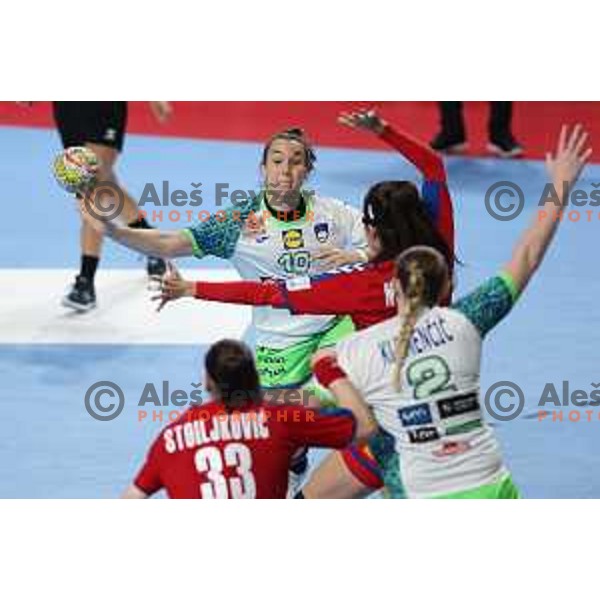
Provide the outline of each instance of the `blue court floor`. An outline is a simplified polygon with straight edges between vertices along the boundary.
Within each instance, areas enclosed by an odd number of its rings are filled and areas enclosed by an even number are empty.
[[[57,301],[78,266],[78,216],[69,197],[54,184],[49,167],[53,154],[60,150],[55,132],[23,128],[0,128],[2,216],[0,223],[0,294],[13,331],[1,338],[0,359],[0,498],[77,498],[114,497],[128,484],[152,437],[165,423],[140,418],[138,400],[148,382],[160,389],[164,380],[172,389],[190,390],[191,384],[201,380],[200,367],[209,337],[202,335],[202,314],[192,317],[200,331],[197,341],[128,342],[115,336],[116,343],[95,342],[93,334],[86,334],[86,343],[64,343],[60,336],[40,335],[40,339],[24,340],[18,336],[19,327],[28,325],[19,309],[30,293],[44,299],[42,320],[63,310]],[[600,497],[600,407],[586,407],[594,413],[589,423],[581,410],[580,422],[569,422],[567,416],[572,407],[564,407],[563,423],[526,417],[536,413],[542,390],[551,382],[560,391],[565,380],[572,390],[592,391],[600,381],[599,359],[600,287],[597,253],[600,225],[598,208],[586,207],[594,212],[592,221],[564,222],[541,270],[511,315],[489,337],[484,348],[482,390],[504,379],[516,382],[526,394],[526,407],[521,418],[508,423],[493,422],[516,480],[526,497]],[[481,159],[453,159],[447,164],[455,206],[458,253],[464,265],[458,269],[458,292],[463,294],[508,260],[513,242],[532,216],[546,179],[542,162]],[[256,144],[129,136],[118,172],[135,198],[152,182],[160,190],[164,179],[174,188],[191,191],[191,183],[202,183],[205,210],[215,210],[211,192],[217,183],[229,183],[231,189],[258,189],[260,146]],[[313,186],[324,195],[334,196],[359,206],[367,188],[376,180],[415,178],[415,171],[393,152],[320,149]],[[512,180],[522,188],[527,200],[524,212],[512,222],[492,220],[484,205],[485,190],[495,181]],[[85,392],[93,383],[103,380],[115,381],[127,397],[124,412],[112,422],[92,420],[84,406]],[[108,241],[100,269],[140,269],[143,263],[131,252]],[[181,266],[211,270],[229,267],[224,261],[184,259]],[[589,190],[600,180],[600,166],[591,166],[578,187]],[[105,303],[103,316],[115,330],[126,326],[122,311],[113,313]],[[42,274],[67,269],[62,279],[36,286]],[[244,325],[238,334],[252,341],[252,332]],[[163,219],[163,227],[186,226]],[[71,319],[67,327],[76,332],[79,322]],[[222,319],[227,322],[230,309],[222,306]],[[98,289],[100,304],[104,290]]]

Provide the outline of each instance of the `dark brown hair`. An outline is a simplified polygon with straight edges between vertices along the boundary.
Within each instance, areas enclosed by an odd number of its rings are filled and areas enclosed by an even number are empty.
[[[244,344],[235,340],[224,339],[212,345],[205,357],[205,368],[216,388],[213,393],[230,409],[240,408],[249,404],[259,402],[261,398],[261,391],[259,377],[251,350]]]
[[[415,184],[409,181],[383,181],[372,186],[365,197],[363,207],[363,224],[372,226],[376,229],[382,248],[380,254],[374,259],[378,261],[395,260],[404,250],[417,245],[429,246],[439,251],[451,265],[455,259],[440,233],[427,212],[425,203],[421,197]]]

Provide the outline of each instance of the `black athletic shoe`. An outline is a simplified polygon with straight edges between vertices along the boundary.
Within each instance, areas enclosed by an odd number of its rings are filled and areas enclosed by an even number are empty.
[[[502,158],[511,158],[521,156],[523,153],[523,149],[511,134],[490,140],[487,147],[490,152]]]
[[[436,151],[448,154],[461,154],[467,149],[468,145],[464,138],[458,137],[450,136],[443,132],[440,132],[430,143],[430,147]]]
[[[166,265],[165,261],[161,258],[155,257],[147,257],[147,273],[149,278],[156,279],[160,279],[165,275],[166,271]]]
[[[78,274],[71,289],[63,299],[62,304],[79,312],[86,312],[96,307],[96,297],[93,282]]]

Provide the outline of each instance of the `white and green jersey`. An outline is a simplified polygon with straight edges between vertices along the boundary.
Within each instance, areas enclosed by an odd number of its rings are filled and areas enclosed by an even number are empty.
[[[381,459],[386,487],[392,497],[428,497],[445,496],[498,484],[508,476],[496,437],[483,418],[479,398],[482,338],[509,312],[516,298],[515,288],[509,275],[502,274],[488,280],[473,292],[449,307],[437,307],[425,310],[417,320],[401,375],[401,390],[397,390],[394,375],[396,361],[395,346],[402,324],[402,317],[393,318],[354,334],[338,343],[336,348],[339,362],[372,410],[382,432],[379,443],[386,439],[395,451]]]
[[[218,219],[214,217],[191,228],[184,230],[192,242],[195,256],[202,257],[209,254],[230,260],[244,280],[263,280],[267,278],[287,279],[303,275],[316,275],[325,271],[324,267],[314,256],[315,252],[329,245],[339,248],[367,248],[360,212],[337,199],[305,193],[304,197],[306,209],[303,217],[296,220],[281,221],[269,213],[263,193],[250,205],[240,209],[233,208],[226,211],[226,218]],[[293,315],[286,309],[276,309],[269,307],[254,307],[253,312],[253,323],[257,336],[257,345],[276,349],[289,347],[303,342],[312,336],[326,330],[336,322],[336,316]],[[250,211],[259,216],[266,215],[264,231],[256,232],[243,225]],[[233,217],[234,211],[242,211],[241,216]]]

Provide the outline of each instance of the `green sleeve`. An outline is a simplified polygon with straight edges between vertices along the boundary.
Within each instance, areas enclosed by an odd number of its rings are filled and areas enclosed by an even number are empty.
[[[487,280],[473,291],[453,304],[451,308],[460,312],[477,328],[482,338],[502,320],[510,311],[518,297],[518,291],[512,278],[509,274],[503,272]]]
[[[249,200],[239,207],[233,207],[211,214],[209,218],[183,230],[184,235],[188,236],[193,248],[193,255],[198,258],[208,255],[226,259],[231,258],[235,251],[243,227],[246,220],[251,213],[257,210],[260,204],[260,195],[254,199]]]

